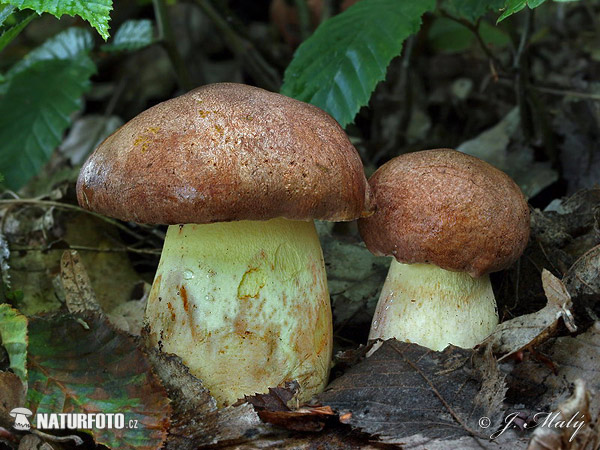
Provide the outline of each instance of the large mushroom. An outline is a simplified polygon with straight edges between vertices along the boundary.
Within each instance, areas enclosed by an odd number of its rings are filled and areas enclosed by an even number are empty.
[[[388,339],[394,337],[403,341],[413,342],[440,351],[449,344],[467,348],[477,344],[493,331],[498,322],[495,299],[488,273],[508,268],[521,254],[529,238],[529,211],[527,203],[518,186],[504,173],[480,159],[450,149],[438,149],[405,154],[391,160],[378,169],[369,180],[377,210],[372,216],[359,220],[359,231],[369,250],[375,254],[394,256],[381,293],[370,331],[369,339]]]
[[[83,207],[121,220],[170,225],[146,310],[150,342],[165,351],[179,355],[192,373],[202,379],[220,405],[227,405],[246,395],[263,392],[286,381],[298,380],[301,401],[320,391],[326,383],[330,364],[332,337],[331,312],[323,259],[313,220],[346,221],[360,217],[366,207],[368,188],[360,158],[337,122],[317,107],[268,91],[239,84],[224,83],[205,86],[150,108],[128,122],[100,145],[83,166],[77,184],[78,201]]]

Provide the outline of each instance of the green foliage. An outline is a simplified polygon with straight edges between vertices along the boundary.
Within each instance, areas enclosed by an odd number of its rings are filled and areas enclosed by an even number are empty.
[[[498,11],[505,6],[505,0],[492,0],[488,1],[482,0],[446,0],[441,3],[441,8],[453,17],[464,19],[472,23],[474,23],[489,11]]]
[[[132,420],[137,421],[138,428],[112,429],[92,429],[91,432],[96,442],[115,449],[159,449],[166,436],[169,414],[168,398],[164,389],[154,374],[145,356],[130,337],[116,331],[103,319],[96,317],[85,318],[85,322],[68,315],[33,319],[30,323],[29,354],[28,407],[38,413],[88,412],[125,413],[125,426]]]
[[[343,126],[351,122],[361,106],[366,105],[377,83],[384,79],[387,67],[392,58],[400,54],[404,40],[409,36],[419,30],[423,13],[431,10],[436,6],[434,0],[409,1],[387,0],[362,0],[342,13],[327,20],[297,50],[293,60],[286,70],[281,93],[311,103],[327,111]]]
[[[463,25],[454,20],[443,17],[438,17],[431,25],[429,29],[428,36],[430,44],[435,50],[449,53],[462,52],[476,45],[476,38],[473,32]],[[510,37],[497,27],[492,26],[486,20],[479,23],[479,33],[484,43],[495,48],[501,48],[507,46],[510,42]]]
[[[13,371],[21,380],[26,381],[27,377],[26,359],[27,355],[27,344],[28,340],[27,333],[27,318],[9,305],[3,302],[0,306],[0,339],[3,346],[6,350],[8,354],[10,362],[10,367]]]
[[[17,11],[16,13],[12,14],[14,7],[7,5],[0,13],[0,51],[14,39],[37,15],[35,12],[27,11]],[[6,24],[8,16],[13,18],[12,23]]]
[[[81,28],[74,27],[66,30],[47,40],[41,45],[27,54],[22,60],[17,63],[8,71],[7,76],[11,77],[26,69],[35,63],[40,61],[59,60],[75,60],[86,57],[87,53],[93,48],[93,39],[90,32]]]
[[[35,11],[39,14],[46,12],[51,14],[58,18],[65,14],[72,16],[77,15],[90,23],[106,41],[109,36],[109,29],[108,22],[110,19],[110,12],[112,9],[112,0],[94,0],[90,1],[78,0],[9,0],[5,2],[20,9],[31,9]]]
[[[70,114],[80,108],[80,97],[89,87],[89,78],[96,70],[92,61],[86,56],[73,60],[41,60],[14,75],[10,81],[7,91],[0,101],[0,168],[6,179],[6,185],[12,189],[18,189],[37,173],[49,158],[52,152],[62,139],[62,134],[71,123]]]
[[[152,21],[146,19],[141,20],[129,20],[123,23],[116,33],[111,43],[103,45],[102,49],[106,51],[121,51],[126,50],[130,51],[140,49],[154,43]]]
[[[525,6],[529,7],[530,9],[534,9],[547,1],[545,0],[506,0],[504,7],[504,11],[502,15],[498,18],[498,22],[499,22],[512,15],[520,11],[525,8]],[[568,2],[577,1],[579,0],[553,0],[559,2]]]
[[[53,151],[62,139],[62,134],[71,123],[70,115],[80,107],[80,97],[89,87],[89,79],[96,69],[88,54],[93,46],[93,40],[90,32],[80,28],[69,28],[48,40],[28,54],[7,72],[0,99],[0,171],[4,174],[6,185],[12,189],[18,189],[37,173],[50,157]]]

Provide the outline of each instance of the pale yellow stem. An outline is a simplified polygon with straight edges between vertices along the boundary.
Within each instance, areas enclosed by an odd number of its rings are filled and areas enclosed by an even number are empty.
[[[287,381],[297,380],[301,385],[300,400],[306,400],[323,389],[328,377],[332,346],[332,320],[326,277],[320,244],[312,222],[273,219],[268,221],[244,221],[197,225],[169,226],[160,262],[148,302],[146,320],[150,328],[151,343],[160,346],[162,350],[180,356],[191,372],[202,380],[221,406],[229,405],[245,395],[264,392]]]
[[[369,339],[388,339],[394,337],[401,341],[418,343],[434,350],[442,350],[449,344],[469,349],[479,343],[493,331],[498,323],[496,304],[488,274],[479,278],[473,278],[467,273],[447,271],[431,264],[402,264],[393,259],[377,305],[370,332]]]

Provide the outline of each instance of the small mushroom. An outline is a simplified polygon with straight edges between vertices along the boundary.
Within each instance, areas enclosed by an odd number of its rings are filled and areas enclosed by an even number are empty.
[[[13,408],[9,413],[11,417],[15,418],[15,423],[14,421],[13,427],[17,430],[25,431],[31,428],[28,418],[33,414],[31,410],[23,407]]]
[[[401,155],[391,160],[378,169],[369,180],[377,210],[372,216],[359,220],[359,231],[369,250],[375,254],[394,256],[381,293],[368,339],[388,339],[394,337],[400,340],[416,343],[440,351],[449,344],[467,348],[475,346],[494,330],[498,322],[497,308],[488,273],[508,268],[522,254],[529,238],[529,207],[519,187],[504,173],[480,159],[450,149],[437,149]]]
[[[338,123],[319,108],[266,90],[238,84],[224,83],[205,86],[158,105],[138,115],[104,141],[83,166],[77,184],[79,204],[88,209],[127,221],[170,224],[145,314],[150,342],[165,351],[179,355],[192,373],[201,379],[221,405],[229,405],[245,395],[264,392],[287,381],[298,380],[302,401],[323,389],[328,379],[332,344],[332,321],[323,256],[312,219],[346,221],[358,218],[367,207],[368,187],[359,156]]]

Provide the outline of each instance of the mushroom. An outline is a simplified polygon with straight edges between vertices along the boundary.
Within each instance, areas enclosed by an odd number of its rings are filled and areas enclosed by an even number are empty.
[[[31,428],[28,418],[33,414],[31,410],[23,407],[13,408],[9,413],[11,417],[15,418],[15,422],[14,422],[13,426],[16,430],[25,431]]]
[[[529,209],[522,192],[510,177],[482,160],[450,149],[437,149],[404,154],[391,160],[378,169],[369,180],[377,211],[371,216],[359,220],[359,229],[368,249],[375,254],[394,256],[381,293],[371,327],[369,339],[396,339],[417,343],[435,350],[442,350],[449,344],[467,348],[475,346],[493,331],[498,322],[496,303],[488,273],[508,268],[522,253],[529,238]]]
[[[150,343],[181,357],[192,373],[200,378],[222,407],[246,395],[264,392],[287,381],[298,380],[300,387],[298,398],[305,401],[324,387],[328,378],[332,343],[332,319],[322,252],[312,219],[346,221],[360,217],[367,204],[368,187],[360,158],[339,124],[319,108],[275,93],[240,84],[224,83],[205,86],[146,110],[111,135],[93,153],[82,168],[77,185],[78,201],[84,208],[127,221],[170,224],[145,313]]]

